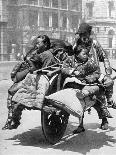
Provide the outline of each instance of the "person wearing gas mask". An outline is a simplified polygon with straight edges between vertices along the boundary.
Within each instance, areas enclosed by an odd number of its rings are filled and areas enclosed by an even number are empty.
[[[15,93],[21,88],[23,80],[24,80],[27,75],[38,69],[40,69],[46,67],[55,63],[54,57],[53,56],[51,52],[49,51],[50,47],[50,40],[48,36],[46,35],[40,35],[35,39],[35,43],[33,48],[24,56],[24,60],[16,64],[16,65],[13,69],[11,73],[11,78],[14,83],[13,84],[8,90],[7,106],[8,110],[8,117],[6,122],[3,128],[2,128],[3,130],[10,129],[14,129],[18,127],[20,123],[19,120],[20,120],[20,116],[22,112],[22,109],[19,110],[17,114],[17,119],[13,120],[14,106],[14,102],[12,102],[12,99]]]

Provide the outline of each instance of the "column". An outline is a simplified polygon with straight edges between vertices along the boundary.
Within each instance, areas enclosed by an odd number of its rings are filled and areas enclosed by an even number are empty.
[[[11,53],[10,58],[11,61],[15,61],[16,60],[15,56],[16,52],[16,44],[12,44],[12,49]]]
[[[40,13],[38,11],[38,26],[40,26]]]
[[[3,26],[1,26],[1,35],[0,33],[1,37],[1,61],[5,60],[4,59],[4,55],[3,57],[4,52],[3,47]]]
[[[41,7],[39,10],[39,19],[40,23],[39,21],[40,30],[42,28],[43,30],[44,25],[43,16],[43,12],[44,8]]]
[[[59,37],[60,39],[61,32],[60,34],[61,21],[60,9],[61,7],[61,0],[58,0],[58,25]]]
[[[70,21],[68,15],[67,18],[67,31],[70,31]]]
[[[49,27],[52,27],[52,13],[50,13],[49,16]]]

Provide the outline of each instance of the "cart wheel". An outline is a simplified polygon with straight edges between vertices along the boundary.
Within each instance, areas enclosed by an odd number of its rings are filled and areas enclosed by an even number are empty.
[[[57,112],[52,112],[51,114],[46,112],[43,109],[41,112],[41,121],[43,133],[46,139],[50,144],[54,144],[58,142],[63,136],[67,126],[68,122],[69,115],[68,113],[63,111]]]

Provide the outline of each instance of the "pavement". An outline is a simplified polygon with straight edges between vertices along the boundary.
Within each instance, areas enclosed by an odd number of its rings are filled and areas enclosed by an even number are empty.
[[[78,118],[76,118],[72,116],[70,116],[68,125],[64,136],[61,140],[60,142],[55,145],[51,145],[47,143],[43,135],[41,127],[41,115],[40,111],[32,111],[24,110],[22,115],[21,124],[17,129],[11,130],[4,130],[6,131],[1,130],[6,120],[7,116],[7,107],[6,103],[7,93],[8,88],[12,85],[12,81],[8,79],[9,80],[4,80],[0,81],[0,102],[1,106],[0,111],[0,155],[39,155],[37,154],[44,155],[48,154],[53,155],[116,155],[116,110],[110,108],[109,110],[113,117],[112,119],[108,119],[109,123],[109,129],[105,131],[99,129],[101,122],[98,118],[96,111],[93,108],[90,115],[87,112],[85,113],[84,124],[86,131],[82,133],[74,135],[73,136],[72,132],[78,125]],[[115,81],[114,90],[114,98],[116,101],[116,83]]]

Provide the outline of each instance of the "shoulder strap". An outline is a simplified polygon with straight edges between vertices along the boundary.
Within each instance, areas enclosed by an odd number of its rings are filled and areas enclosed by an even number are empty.
[[[93,40],[91,47],[90,52],[92,55],[93,62],[94,60],[96,64],[99,65],[99,62],[96,50],[94,47],[94,41]]]

